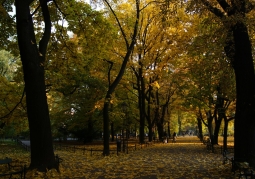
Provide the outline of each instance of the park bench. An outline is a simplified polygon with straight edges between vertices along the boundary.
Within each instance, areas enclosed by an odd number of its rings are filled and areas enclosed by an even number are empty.
[[[239,173],[239,177],[240,179],[243,175],[246,179],[249,175],[252,179],[255,179],[255,175],[254,170],[248,165],[250,164],[244,161],[245,162],[240,162],[238,161],[242,161],[244,160],[240,160],[236,161],[234,157],[234,153],[230,152],[226,150],[224,151],[223,152],[223,164],[225,164],[229,162],[231,163],[231,171],[235,173],[237,170]]]
[[[0,178],[3,177],[9,176],[9,178],[12,178],[13,175],[19,175],[21,179],[23,178],[25,179],[26,167],[27,166],[16,165],[12,165],[13,160],[10,158],[5,157],[7,158],[3,159],[0,159],[0,165],[6,165],[6,167],[7,169],[1,171],[0,176]]]
[[[255,176],[254,172],[247,162],[236,162],[234,159],[233,162],[233,167],[234,173],[236,170],[239,171],[239,178],[243,178],[241,177],[243,176],[247,179],[248,176],[252,178],[252,179],[255,178]]]
[[[232,161],[232,173],[233,171],[235,175],[236,171],[237,171],[239,172],[238,176],[239,174],[239,179],[243,177],[243,176],[247,179],[247,177],[250,177],[251,179],[255,179],[255,173],[253,169],[249,166],[249,163],[244,161],[245,162],[236,161],[233,156]]]
[[[222,154],[223,154],[223,164],[225,164],[229,162],[231,162],[232,168],[233,169],[234,155],[235,154],[231,152],[231,154],[228,150],[224,150]]]
[[[212,143],[211,144],[211,139],[209,138],[208,137],[205,143],[206,147],[206,148],[209,152],[210,151],[214,152],[214,147]]]

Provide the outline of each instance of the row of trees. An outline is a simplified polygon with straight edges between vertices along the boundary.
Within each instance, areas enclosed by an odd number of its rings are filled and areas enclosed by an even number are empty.
[[[29,128],[31,144],[31,168],[42,170],[49,168],[56,168],[52,144],[52,131],[86,136],[90,140],[95,133],[104,132],[104,154],[109,155],[109,138],[110,132],[114,135],[113,129],[124,120],[126,126],[139,126],[139,141],[144,143],[144,128],[148,128],[150,141],[156,126],[160,138],[164,137],[164,125],[175,111],[188,111],[196,115],[199,132],[202,134],[202,122],[207,126],[213,142],[217,143],[219,130],[223,120],[225,124],[225,136],[227,132],[227,123],[235,118],[235,159],[240,160],[246,160],[254,166],[254,115],[254,72],[251,43],[248,32],[253,35],[252,13],[253,5],[247,1],[241,0],[228,2],[223,0],[212,3],[206,0],[196,1],[133,1],[119,2],[104,0],[97,11],[82,1],[57,1],[33,0],[15,1],[16,12],[14,16],[10,15],[14,2],[10,0],[2,0],[0,7],[0,26],[2,30],[6,31],[5,36],[0,36],[1,48],[10,52],[1,51],[1,83],[2,89],[1,94],[1,128],[20,121]],[[18,61],[20,57],[22,64]],[[213,132],[213,121],[215,127]]]

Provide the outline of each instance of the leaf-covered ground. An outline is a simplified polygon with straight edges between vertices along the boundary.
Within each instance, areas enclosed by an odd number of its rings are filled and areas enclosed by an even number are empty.
[[[192,141],[189,143],[178,143],[158,144],[138,150],[133,151],[129,151],[129,154],[125,154],[121,153],[118,157],[115,153],[105,157],[101,155],[100,151],[91,156],[89,152],[83,153],[82,151],[78,152],[75,152],[60,150],[55,151],[63,160],[60,166],[60,174],[53,170],[47,172],[47,174],[36,172],[31,172],[27,173],[27,178],[49,178],[72,179],[105,179],[109,178],[138,179],[215,179],[226,178],[224,179],[239,178],[230,172],[230,164],[223,165],[222,156],[218,151],[218,154],[211,153],[206,150],[204,145],[198,142]],[[21,152],[18,150],[14,151],[10,151],[6,153],[0,152],[1,157],[11,157],[29,163],[29,154],[25,152]]]

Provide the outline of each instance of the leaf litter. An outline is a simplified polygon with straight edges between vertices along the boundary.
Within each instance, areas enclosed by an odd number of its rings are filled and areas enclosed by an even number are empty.
[[[49,179],[53,178],[62,179],[144,179],[208,179],[227,179],[238,178],[238,176],[231,173],[231,165],[227,164],[223,165],[223,159],[221,153],[211,153],[206,150],[205,145],[198,143],[189,143],[185,144],[177,143],[170,143],[166,144],[158,144],[138,150],[133,151],[128,154],[120,153],[117,157],[116,153],[113,153],[109,156],[103,156],[101,152],[94,153],[91,157],[90,153],[74,152],[61,150],[57,150],[54,152],[64,160],[60,165],[60,170],[59,174],[56,170],[50,170],[45,173],[33,170],[28,172],[25,177],[28,179]],[[24,164],[29,165],[29,153],[17,148],[7,150],[0,149],[0,158],[8,157],[13,159],[16,163],[24,165]]]

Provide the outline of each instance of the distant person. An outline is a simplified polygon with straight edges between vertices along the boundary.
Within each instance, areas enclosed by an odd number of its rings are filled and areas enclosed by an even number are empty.
[[[167,144],[167,138],[165,137],[163,141],[164,144]]]
[[[173,143],[177,143],[176,142],[177,135],[175,131],[173,134]]]

